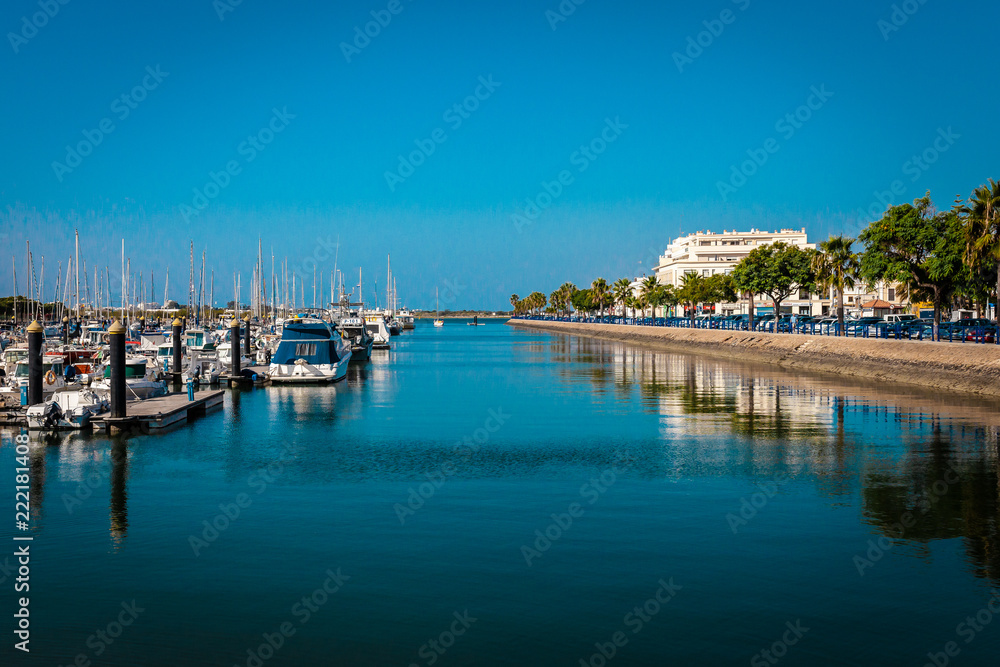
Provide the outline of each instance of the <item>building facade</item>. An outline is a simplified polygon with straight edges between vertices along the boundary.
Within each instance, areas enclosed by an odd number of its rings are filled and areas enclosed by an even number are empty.
[[[695,274],[705,277],[728,273],[755,248],[781,242],[807,250],[816,250],[816,245],[808,241],[806,232],[804,227],[800,230],[786,229],[768,231],[753,229],[744,232],[725,230],[721,233],[701,231],[678,238],[670,244],[653,269],[659,283],[680,287],[685,274]],[[877,299],[889,302],[897,310],[906,306],[897,288],[890,285],[879,285],[871,291],[862,283],[855,288],[845,291],[845,312],[850,315],[861,315],[863,303]],[[782,314],[825,315],[836,311],[835,294],[816,294],[801,290],[781,303]],[[734,303],[720,303],[707,306],[705,312],[723,315],[749,313],[749,300],[743,299]],[[755,312],[765,314],[773,312],[773,306],[765,295],[758,295],[754,297]]]

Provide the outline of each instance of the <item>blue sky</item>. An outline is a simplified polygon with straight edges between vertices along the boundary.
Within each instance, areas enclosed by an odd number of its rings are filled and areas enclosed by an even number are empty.
[[[39,0],[8,0],[0,10],[3,159],[0,163],[0,243],[15,256],[22,286],[26,238],[37,262],[46,257],[46,296],[54,290],[55,264],[72,254],[72,230],[79,227],[86,264],[118,272],[121,238],[134,268],[171,276],[171,298],[185,300],[190,240],[216,272],[216,301],[225,301],[236,270],[246,285],[260,236],[267,256],[311,269],[318,239],[340,239],[339,266],[354,284],[359,266],[384,289],[385,257],[391,252],[400,295],[410,307],[433,307],[435,287],[449,296],[443,307],[504,308],[509,294],[647,273],[672,236],[702,229],[803,227],[818,241],[831,233],[856,234],[868,219],[860,210],[911,200],[929,189],[942,208],[997,174],[996,86],[990,80],[1000,6],[983,1],[805,3],[720,0],[686,3],[586,1],[579,5],[551,0],[461,2],[437,0],[275,3],[247,0],[220,12],[230,1],[59,3]],[[1,258],[0,293],[12,293],[10,260]],[[355,42],[356,29],[382,17],[376,36]],[[316,262],[325,275],[333,268],[333,259]],[[366,280],[365,299],[371,301],[375,282]],[[83,141],[84,157],[66,155]],[[912,161],[926,151],[932,163]]]

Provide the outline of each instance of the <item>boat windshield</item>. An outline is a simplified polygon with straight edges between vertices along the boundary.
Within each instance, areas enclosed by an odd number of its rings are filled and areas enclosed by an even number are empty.
[[[58,362],[56,363],[43,363],[42,374],[44,375],[51,371],[58,376],[63,374],[63,362]],[[21,362],[17,364],[15,375],[17,377],[29,377],[29,368],[27,362]]]

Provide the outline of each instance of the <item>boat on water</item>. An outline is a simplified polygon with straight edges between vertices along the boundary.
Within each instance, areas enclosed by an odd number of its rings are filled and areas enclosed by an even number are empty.
[[[409,310],[403,309],[397,313],[397,318],[401,325],[403,330],[411,330],[415,329],[415,319]]]
[[[204,349],[193,353],[188,360],[187,368],[182,374],[182,382],[186,383],[191,380],[200,385],[219,385],[224,366],[220,359],[220,351],[213,349]]]
[[[317,317],[289,318],[283,324],[282,335],[268,367],[272,383],[296,383],[301,384],[335,382],[346,377],[348,365],[352,357],[351,344],[328,322]]]
[[[162,371],[152,368],[148,358],[139,356],[128,356],[125,363],[126,395],[128,399],[144,399],[166,395],[168,393],[166,381],[162,378]],[[110,377],[111,371],[110,364],[105,364],[101,379],[92,383],[92,388],[103,391],[110,391]]]
[[[402,328],[402,324],[398,318],[392,318],[387,325],[390,335],[391,336],[395,336],[400,335]]]
[[[435,318],[433,322],[433,327],[443,327],[444,321],[440,318],[439,311],[439,303],[438,290],[436,287],[436,305]]]
[[[351,344],[352,356],[352,360],[359,361],[367,361],[371,358],[371,354],[374,343],[374,338],[367,329],[364,320],[360,317],[352,316],[341,319],[340,325],[343,335]]]
[[[73,430],[86,428],[93,417],[101,414],[109,409],[109,402],[107,393],[90,388],[64,389],[54,392],[52,399],[28,408],[27,413],[28,428],[35,430]]]
[[[382,314],[368,314],[364,316],[365,327],[373,338],[372,349],[390,349],[389,339],[392,335]]]
[[[67,386],[65,375],[65,363],[62,356],[54,354],[44,354],[42,361],[42,384],[43,398]],[[0,389],[0,394],[4,395],[4,402],[15,405],[20,403],[21,387],[27,387],[29,382],[29,365],[26,353],[24,358],[17,362],[12,376],[8,378],[7,385]]]

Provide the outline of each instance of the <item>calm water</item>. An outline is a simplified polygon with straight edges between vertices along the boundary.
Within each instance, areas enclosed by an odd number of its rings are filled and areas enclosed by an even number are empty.
[[[11,649],[12,574],[3,585],[4,664],[68,665],[79,655],[97,665],[596,665],[924,665],[930,653],[955,665],[995,665],[1000,646],[1000,578],[997,404],[637,349],[617,344],[450,321],[436,331],[425,321],[336,387],[261,389],[228,394],[225,409],[169,434],[116,441],[77,435],[32,441],[33,520],[30,657]],[[14,447],[8,430],[2,440],[4,497],[13,498]]]

